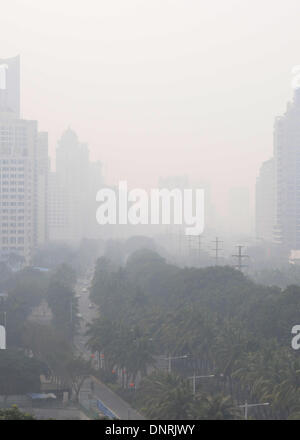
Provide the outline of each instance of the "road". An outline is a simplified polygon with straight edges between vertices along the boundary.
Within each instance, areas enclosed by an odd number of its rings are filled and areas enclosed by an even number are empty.
[[[123,420],[141,420],[145,418],[135,410],[126,402],[95,377],[86,379],[82,387],[82,392],[90,395],[93,401],[98,399],[120,419]],[[91,359],[91,352],[86,347],[87,338],[85,335],[87,328],[87,324],[97,317],[99,313],[96,306],[90,309],[89,288],[90,280],[86,279],[79,279],[75,288],[76,294],[81,297],[78,297],[79,312],[82,316],[80,323],[80,328],[78,334],[74,338],[74,345],[85,359]],[[91,394],[91,381],[93,381],[93,391]]]

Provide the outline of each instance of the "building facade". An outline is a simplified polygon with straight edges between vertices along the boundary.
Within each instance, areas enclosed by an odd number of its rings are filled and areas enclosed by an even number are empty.
[[[300,89],[295,89],[293,102],[288,104],[286,112],[283,116],[277,118],[275,122],[274,131],[275,193],[275,215],[274,240],[278,243],[289,249],[300,249]]]
[[[5,78],[2,73],[0,81],[0,208],[0,256],[1,260],[18,259],[28,264],[37,245],[44,242],[47,238],[47,204],[48,158],[48,142],[46,133],[39,133],[37,121],[29,121],[20,118],[19,87],[19,56],[14,59],[0,60],[0,77],[1,75],[1,66],[5,66]]]
[[[300,90],[299,88],[294,91],[293,101],[288,103],[286,111],[283,115],[275,119],[274,130],[274,154],[272,159],[263,163],[256,184],[256,232],[257,238],[273,242],[288,252],[294,250],[300,250]]]
[[[75,132],[69,128],[62,135],[56,150],[56,171],[50,173],[49,180],[49,240],[54,241],[78,242],[84,238],[99,238],[100,234],[99,226],[96,222],[96,194],[103,184],[102,177],[102,171],[100,162],[93,163],[89,161],[89,151],[87,145],[80,142]]]

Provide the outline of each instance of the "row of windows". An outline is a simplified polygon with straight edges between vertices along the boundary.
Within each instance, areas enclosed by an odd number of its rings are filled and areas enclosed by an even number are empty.
[[[24,188],[23,187],[21,188],[12,187],[8,188],[5,187],[5,188],[0,189],[0,191],[5,192],[25,192]]]
[[[0,167],[1,165],[1,164],[6,165],[12,164],[17,165],[21,165],[25,163],[25,160],[23,159],[0,159]]]
[[[24,247],[4,247],[0,250],[2,250],[2,252],[14,252],[12,251],[20,252],[24,252]]]
[[[24,126],[19,126],[1,125],[0,128],[0,132],[10,132],[15,131],[21,133],[25,133],[26,131],[26,127]]]
[[[24,206],[24,202],[2,202],[2,206]]]
[[[22,155],[24,157],[28,156],[28,149],[23,146],[17,146],[12,148],[11,146],[5,145],[1,145],[1,142],[0,145],[0,154],[7,156],[14,156],[18,155],[18,156]]]
[[[4,139],[0,137],[0,146],[4,148],[15,148],[13,147],[21,148],[19,147],[23,148],[27,147],[27,141],[24,139],[10,139],[8,138]]]
[[[14,229],[9,231],[10,230],[4,230],[3,228],[2,233],[4,235],[15,235],[19,234],[20,235],[24,235],[25,233],[25,231],[23,230],[18,230]]]
[[[8,244],[8,243],[12,244],[16,244],[16,243],[20,244],[24,244],[25,240],[24,241],[24,237],[20,237],[16,238],[17,237],[13,237],[7,238],[9,237],[3,237],[2,240],[2,244]]]
[[[23,216],[15,216],[11,215],[13,216],[8,217],[10,216],[2,216],[2,221],[8,221],[10,219],[12,221],[24,221],[25,219],[25,217]]]
[[[1,174],[0,172],[0,177],[3,179],[15,178],[24,179],[25,175],[23,173],[21,174]]]
[[[24,195],[8,194],[10,195],[6,194],[2,194],[1,197],[1,198],[6,200],[11,199],[11,200],[15,199],[20,200],[24,200],[25,198],[25,196]]]
[[[12,228],[16,228],[16,227],[20,228],[24,228],[24,222],[17,223],[13,222],[9,224],[10,223],[5,222],[4,223],[0,223],[2,228],[8,228],[10,226]],[[30,222],[29,224],[31,224]]]
[[[0,209],[0,214],[7,214],[11,213],[9,214],[25,213],[25,210],[24,209],[20,209],[16,210],[17,209]]]
[[[12,185],[13,186],[17,185],[24,186],[24,180],[20,180],[20,181],[13,180],[9,181],[5,180],[6,181],[2,181],[1,185],[4,186]]]
[[[14,172],[18,171],[20,172],[24,172],[25,168],[24,166],[17,167],[13,167],[3,166],[1,167],[0,168],[0,173],[3,172],[13,171]],[[30,168],[29,171],[31,171]]]

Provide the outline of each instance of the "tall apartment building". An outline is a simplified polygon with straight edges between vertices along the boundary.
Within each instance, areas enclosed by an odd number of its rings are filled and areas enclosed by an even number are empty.
[[[274,150],[275,172],[275,218],[274,237],[275,241],[288,249],[300,249],[300,89],[295,89],[293,102],[288,104],[286,112],[283,116],[277,118],[275,122],[274,131]]]
[[[77,242],[84,238],[96,238],[100,235],[99,226],[96,222],[96,194],[103,184],[102,179],[101,166],[100,162],[91,163],[89,160],[89,151],[86,144],[79,142],[78,138],[75,132],[69,128],[62,135],[56,150],[56,171],[50,173],[49,182],[49,239],[52,241],[61,241]]]
[[[256,185],[256,233],[258,238],[272,241],[280,246],[287,251],[296,250],[300,250],[300,90],[299,88],[294,91],[293,101],[288,103],[286,111],[282,116],[276,118],[274,126],[274,155],[272,159],[263,163]]]
[[[256,182],[255,195],[255,220],[256,238],[268,242],[272,242],[273,238],[275,218],[275,160],[272,158],[262,163]]]
[[[37,194],[36,199],[36,213],[35,213],[37,221],[36,238],[36,242],[38,246],[48,241],[48,209],[49,177],[50,161],[48,155],[48,132],[38,132],[37,137],[36,164],[36,190]]]
[[[45,241],[47,237],[47,208],[48,150],[47,133],[38,133],[38,125],[36,121],[29,121],[20,118],[20,101],[19,86],[20,68],[19,57],[5,59],[0,59],[0,258],[4,260],[15,255],[24,259],[26,263],[30,262],[34,248]]]

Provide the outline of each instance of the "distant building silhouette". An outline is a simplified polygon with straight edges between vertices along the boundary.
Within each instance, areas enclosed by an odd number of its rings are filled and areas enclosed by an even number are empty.
[[[66,241],[77,242],[84,238],[95,238],[99,232],[99,226],[96,222],[96,193],[101,187],[103,183],[101,166],[100,162],[91,163],[89,160],[89,150],[86,144],[79,142],[77,135],[72,129],[68,128],[62,135],[56,150],[56,171],[50,173],[49,180],[49,239],[53,241],[61,240]]]
[[[275,119],[274,130],[274,157],[262,164],[256,185],[256,237],[271,241],[288,251],[300,249],[300,90],[299,88],[294,91],[293,101],[288,104],[285,114]]]
[[[300,89],[294,90],[294,97],[293,102],[288,104],[286,112],[283,116],[277,118],[275,122],[274,131],[274,149],[275,171],[275,202],[276,206],[275,213],[275,222],[274,237],[275,241],[290,249],[300,249]]]

